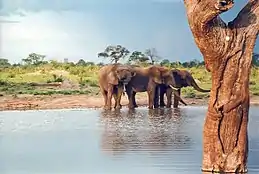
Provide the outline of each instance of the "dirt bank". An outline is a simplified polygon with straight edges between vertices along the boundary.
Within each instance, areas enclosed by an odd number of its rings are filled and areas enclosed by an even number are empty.
[[[23,95],[20,95],[16,96],[4,96],[0,97],[0,109],[1,111],[6,110],[14,110],[49,109],[59,109],[80,108],[101,108],[103,105],[103,100],[102,96],[75,95],[61,95],[43,96]],[[208,101],[208,99],[202,99],[184,98],[183,96],[183,100],[189,105],[207,105]],[[142,95],[143,96],[137,96],[137,102],[139,106],[147,106],[147,97]],[[258,104],[259,106],[259,97],[251,97],[251,105],[255,105]],[[128,102],[127,97],[123,95],[122,100],[122,104],[123,106],[127,106]],[[180,106],[182,106],[181,103]]]

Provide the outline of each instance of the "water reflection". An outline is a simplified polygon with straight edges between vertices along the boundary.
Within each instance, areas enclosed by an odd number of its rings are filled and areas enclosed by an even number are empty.
[[[163,109],[149,110],[141,107],[134,110],[130,110],[125,109],[114,111],[90,110],[28,111],[20,112],[0,112],[0,173],[7,174],[22,173],[31,174],[40,173],[44,174],[55,173],[89,173],[93,174],[106,173],[140,174],[144,173],[169,174],[201,174],[202,150],[202,128],[206,112],[205,108],[197,107],[187,107],[176,109]],[[258,127],[259,121],[258,113],[259,107],[251,108],[249,127],[249,151],[248,164],[249,174],[255,173],[259,173],[258,159],[259,155],[259,141],[258,137],[259,131]]]
[[[133,151],[149,152],[152,155],[156,155],[156,152],[167,151],[178,151],[182,149],[190,149],[193,143],[191,138],[187,134],[185,130],[186,124],[188,124],[188,121],[186,121],[186,114],[180,108],[176,109],[169,109],[160,108],[152,110],[132,110],[124,111],[120,110],[110,111],[103,111],[100,117],[100,121],[104,127],[101,138],[101,147],[102,151],[107,152],[114,155],[121,155],[126,153],[133,153]]]

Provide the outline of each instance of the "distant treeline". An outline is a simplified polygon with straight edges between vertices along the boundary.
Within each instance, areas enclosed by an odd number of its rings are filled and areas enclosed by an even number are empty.
[[[2,58],[0,58],[0,68],[4,68],[22,66],[35,66],[47,64],[68,64],[72,66],[102,66],[106,64],[102,63],[97,63],[89,61],[86,61],[83,59],[78,60],[76,63],[72,62],[64,62],[52,60],[47,61],[43,58],[42,60],[42,55],[36,54],[37,53],[33,53],[25,59],[22,59],[21,63],[17,63],[11,64],[8,59]],[[187,61],[188,62],[171,61],[167,59],[164,59],[159,62],[155,62],[158,64],[163,65],[161,66],[179,67],[179,66],[187,68],[204,66],[204,61],[195,60]],[[141,62],[137,64],[140,64],[147,65],[153,63],[150,63],[146,61],[147,62]],[[130,62],[125,63],[128,64],[134,64],[136,63]]]
[[[156,55],[155,56],[154,50],[147,50],[147,55],[137,51],[134,51],[128,58],[126,62],[126,64],[136,64],[146,66],[144,65],[159,64],[165,66],[174,68],[179,67],[187,68],[198,67],[204,67],[204,61],[200,61],[196,59],[188,61],[183,62],[177,61],[171,61],[167,59],[162,59]],[[83,59],[81,59],[75,63],[67,61],[61,62],[53,60],[48,60],[50,61],[45,60],[46,55],[42,55],[35,53],[30,53],[27,58],[22,59],[20,63],[11,64],[8,59],[4,58],[0,58],[0,68],[18,67],[27,66],[37,66],[47,64],[51,64],[55,66],[61,65],[62,64],[66,64],[72,66],[102,66],[106,64],[102,63],[95,63],[90,61],[86,61]],[[121,59],[125,59],[125,55],[118,58],[114,58],[115,52],[114,55],[109,55],[105,53],[98,53],[98,57],[101,57],[110,58],[111,62],[115,62],[116,63]],[[254,53],[252,57],[252,65],[255,67],[259,67],[259,54],[255,53]],[[148,54],[149,52],[149,56],[147,56]]]

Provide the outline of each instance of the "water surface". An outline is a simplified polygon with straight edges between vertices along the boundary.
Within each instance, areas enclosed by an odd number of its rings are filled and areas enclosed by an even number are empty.
[[[202,128],[207,107],[183,107],[178,109],[163,109],[149,110],[146,108],[139,108],[131,112],[126,108],[119,111],[87,110],[60,110],[38,111],[10,111],[0,112],[0,174],[6,174],[92,174],[141,174],[145,173],[154,174],[178,174],[182,173],[195,174],[200,174],[202,154]],[[249,157],[248,161],[249,173],[259,173],[259,131],[258,127],[259,123],[259,118],[256,113],[259,112],[259,107],[251,107],[250,111],[249,126]]]

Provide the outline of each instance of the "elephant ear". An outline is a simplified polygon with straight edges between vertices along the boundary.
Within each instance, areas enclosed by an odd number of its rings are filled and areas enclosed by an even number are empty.
[[[110,84],[114,85],[118,85],[119,81],[118,83],[118,79],[117,76],[115,72],[110,72],[107,77],[107,82]]]
[[[182,81],[182,79],[181,75],[178,70],[172,70],[172,74],[177,84],[178,83]]]
[[[165,77],[167,77],[171,75],[170,70],[163,70],[162,72],[162,76]]]

